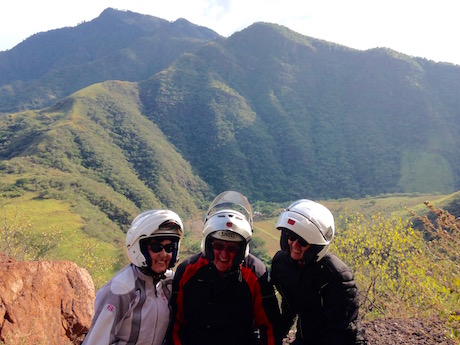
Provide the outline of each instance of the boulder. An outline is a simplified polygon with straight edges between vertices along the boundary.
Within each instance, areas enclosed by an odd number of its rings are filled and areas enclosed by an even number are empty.
[[[17,261],[0,254],[0,342],[10,345],[19,344],[80,344],[85,334],[89,329],[94,311],[94,304],[95,293],[93,281],[87,270],[79,267],[74,263],[69,261],[44,261],[22,262]]]

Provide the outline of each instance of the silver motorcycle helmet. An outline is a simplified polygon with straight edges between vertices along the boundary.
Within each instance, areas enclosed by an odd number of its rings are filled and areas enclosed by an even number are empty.
[[[168,210],[149,210],[138,215],[133,221],[130,228],[127,233],[126,238],[126,247],[129,259],[131,263],[140,268],[150,268],[151,262],[149,254],[148,256],[147,243],[152,238],[167,238],[176,244],[172,257],[168,266],[170,268],[174,266],[179,259],[180,245],[180,241],[183,236],[184,230],[183,224],[180,218],[175,212]]]
[[[289,250],[287,235],[291,232],[299,237],[312,246],[304,253],[309,257],[305,257],[305,261],[313,260],[318,261],[326,254],[328,250],[335,233],[334,217],[330,211],[323,205],[307,199],[302,199],[296,201],[287,207],[280,215],[276,224],[276,228],[282,231],[280,243],[282,250]]]

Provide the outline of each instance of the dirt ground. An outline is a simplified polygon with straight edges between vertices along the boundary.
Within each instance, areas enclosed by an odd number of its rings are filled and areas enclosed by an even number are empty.
[[[380,319],[364,323],[364,324],[369,345],[433,345],[437,344],[444,345],[455,345],[460,344],[460,342],[452,339],[448,338],[448,331],[442,321],[438,319],[419,320],[415,319]]]
[[[448,332],[444,324],[438,319],[429,319],[425,320],[411,319],[380,319],[372,321],[364,322],[363,324],[366,332],[366,336],[368,341],[368,345],[459,345],[460,341],[448,338]],[[283,344],[287,345],[294,340],[292,338],[286,340]],[[296,336],[292,332],[291,337]]]

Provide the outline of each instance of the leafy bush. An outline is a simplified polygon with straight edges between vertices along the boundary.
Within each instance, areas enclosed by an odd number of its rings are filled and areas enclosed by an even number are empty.
[[[17,211],[8,210],[1,206],[0,209],[0,251],[9,256],[19,260],[35,260],[47,258],[48,253],[60,243],[62,238],[61,233],[58,229],[52,231],[37,233],[34,229],[33,225],[21,212]]]
[[[340,215],[337,220],[338,233],[331,249],[354,270],[356,280],[362,296],[361,312],[364,318],[387,317],[410,317],[440,315],[451,327],[453,336],[457,338],[460,324],[458,307],[460,299],[459,284],[458,248],[460,244],[458,228],[460,222],[444,211],[435,209],[427,203],[428,207],[438,215],[434,225],[427,217],[423,217],[425,229],[432,235],[432,240],[426,243],[423,232],[413,228],[410,220],[399,217],[384,218],[381,214],[366,217],[358,213],[345,213]]]
[[[430,291],[433,301],[433,309],[438,312],[446,319],[452,330],[452,334],[457,340],[460,336],[460,266],[459,262],[460,256],[460,217],[456,217],[443,209],[439,209],[428,202],[424,202],[430,213],[423,217],[413,212],[412,213],[418,220],[422,222],[424,229],[429,238],[426,244],[426,253],[433,265],[434,269],[430,272],[435,280],[439,281],[442,287],[442,291]],[[435,216],[434,221],[430,220],[430,214]]]

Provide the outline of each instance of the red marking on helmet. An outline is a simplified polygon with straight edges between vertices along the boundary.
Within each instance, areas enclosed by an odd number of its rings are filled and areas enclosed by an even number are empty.
[[[115,308],[113,305],[109,304],[107,306],[107,310],[110,310],[108,311],[113,312]]]
[[[288,219],[288,224],[293,225],[295,224],[295,221],[292,219]]]
[[[231,222],[227,222],[226,225],[228,227],[232,227],[233,223]]]

